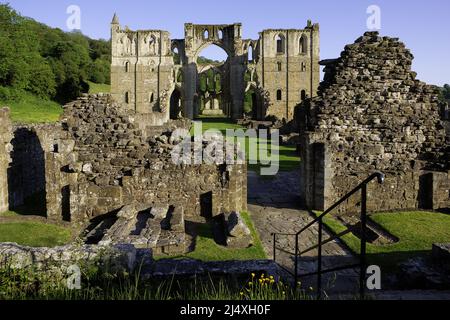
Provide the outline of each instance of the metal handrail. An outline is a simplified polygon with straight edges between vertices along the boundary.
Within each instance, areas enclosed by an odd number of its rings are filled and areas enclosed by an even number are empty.
[[[367,201],[367,184],[376,178],[379,184],[384,183],[385,175],[381,172],[377,171],[372,174],[354,188],[326,210],[296,233],[272,233],[273,239],[273,260],[276,261],[276,250],[288,252],[276,246],[276,238],[278,235],[291,236],[295,236],[295,248],[294,275],[295,285],[297,285],[299,276],[304,276],[317,275],[317,298],[320,299],[322,294],[321,290],[322,280],[321,278],[323,273],[351,268],[360,267],[360,298],[364,299],[365,285],[366,249],[366,235]],[[332,240],[341,238],[344,235],[352,231],[352,227],[323,241],[322,240],[323,217],[329,214],[330,212],[349,198],[361,189],[361,213],[360,217],[361,223],[361,237],[360,252],[359,256],[360,260],[359,264],[355,264],[322,270],[322,246]],[[317,248],[318,251],[317,271],[299,275],[298,272],[298,257],[303,254]],[[318,238],[318,243],[306,249],[299,253],[299,235],[316,223],[319,223]]]

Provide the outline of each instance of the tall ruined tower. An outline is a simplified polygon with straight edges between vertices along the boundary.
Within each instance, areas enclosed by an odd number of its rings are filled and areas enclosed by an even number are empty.
[[[161,30],[144,30],[132,31],[127,28],[122,29],[115,14],[111,23],[111,48],[112,52],[111,75],[111,95],[116,101],[142,115],[147,115],[146,120],[148,125],[161,125],[169,119],[169,109],[168,102],[170,94],[174,87],[173,70],[173,60],[169,33]]]
[[[306,98],[316,96],[320,80],[320,74],[319,25],[308,22],[307,26],[303,29],[268,29],[260,32],[257,51],[259,58],[255,66],[259,84],[263,88],[270,94],[271,107],[266,111],[266,115],[274,115],[281,119],[284,118],[288,120],[293,119],[294,107]]]

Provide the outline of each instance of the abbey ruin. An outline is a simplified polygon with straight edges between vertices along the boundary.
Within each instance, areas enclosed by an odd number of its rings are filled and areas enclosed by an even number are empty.
[[[185,39],[171,39],[168,32],[160,30],[130,30],[119,25],[118,17],[114,16],[111,26],[111,94],[84,95],[65,105],[59,123],[32,125],[12,124],[7,107],[0,110],[0,207],[2,211],[19,207],[30,197],[38,198],[50,222],[67,223],[86,231],[86,238],[92,243],[129,243],[166,252],[186,252],[189,225],[215,219],[220,220],[231,239],[229,245],[246,246],[252,241],[232,239],[234,234],[249,238],[249,232],[238,213],[247,210],[247,164],[174,164],[170,153],[179,142],[172,134],[176,128],[190,129],[191,121],[201,115],[223,115],[235,121],[247,116],[259,121],[271,116],[296,123],[300,142],[300,205],[312,209],[324,210],[355,185],[377,169],[386,173],[386,182],[382,188],[371,190],[370,210],[422,209],[446,209],[450,206],[449,135],[445,132],[434,88],[417,80],[411,68],[412,55],[398,39],[367,33],[344,50],[338,59],[319,61],[319,25],[309,22],[304,29],[271,29],[261,31],[257,40],[242,39],[242,24],[216,25],[185,24]],[[216,44],[229,55],[223,64],[197,64],[201,49]],[[244,96],[250,89],[252,93],[252,109],[250,115],[243,115]],[[341,210],[350,212],[359,205],[351,200]],[[325,66],[325,79],[319,86],[320,63]],[[208,85],[219,86],[220,90],[209,91]],[[204,90],[201,78],[209,79]]]
[[[147,124],[160,125],[170,119],[181,117],[193,119],[200,114],[223,114],[233,119],[243,118],[244,95],[251,90],[252,108],[251,117],[262,121],[269,115],[273,115],[281,119],[292,120],[295,106],[308,97],[315,96],[320,81],[319,50],[319,25],[309,22],[304,29],[271,29],[260,31],[258,40],[242,39],[242,25],[238,23],[227,25],[205,25],[185,23],[185,39],[171,39],[168,31],[156,30],[144,30],[132,31],[119,25],[118,18],[115,14],[111,26],[112,61],[111,74],[111,95],[118,102],[123,103],[126,108],[137,111]],[[197,59],[202,50],[211,45],[215,45],[223,49],[229,56],[223,64],[198,64]],[[220,92],[212,92],[201,88],[202,76],[220,87]],[[211,72],[214,77],[207,77]]]

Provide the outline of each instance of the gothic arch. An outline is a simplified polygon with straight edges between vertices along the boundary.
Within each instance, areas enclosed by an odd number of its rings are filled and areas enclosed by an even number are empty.
[[[276,53],[280,54],[281,53],[285,53],[286,51],[286,45],[285,36],[282,34],[280,33],[275,35],[276,51]]]
[[[308,50],[308,38],[307,36],[303,34],[299,39],[299,53],[302,54],[307,54]]]

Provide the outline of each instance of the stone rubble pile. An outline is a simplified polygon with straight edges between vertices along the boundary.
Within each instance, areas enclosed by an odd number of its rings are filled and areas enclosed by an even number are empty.
[[[413,160],[434,160],[441,145],[445,144],[445,131],[440,121],[437,94],[437,89],[416,79],[416,73],[411,70],[413,56],[397,38],[380,37],[377,32],[368,32],[351,44],[346,46],[339,59],[325,61],[325,77],[320,86],[319,96],[311,101],[307,115],[307,130],[314,130],[321,139],[329,141],[329,147],[339,153],[335,160],[338,166],[343,167],[348,172],[358,172],[370,170],[407,171],[414,165]]]
[[[376,32],[367,32],[352,44],[347,45],[338,59],[323,60],[325,75],[319,89],[318,96],[307,100],[296,110],[300,133],[300,138],[302,193],[301,197],[308,207],[324,210],[376,170],[386,173],[386,184],[376,187],[380,192],[371,195],[379,200],[369,204],[371,209],[382,210],[425,207],[438,209],[446,206],[449,200],[442,191],[450,184],[450,176],[447,172],[450,168],[448,143],[441,118],[437,87],[426,84],[416,79],[416,73],[411,70],[413,55],[398,38],[382,37]],[[357,210],[358,200],[353,200],[347,208],[353,207]],[[426,170],[430,174],[425,178]]]

